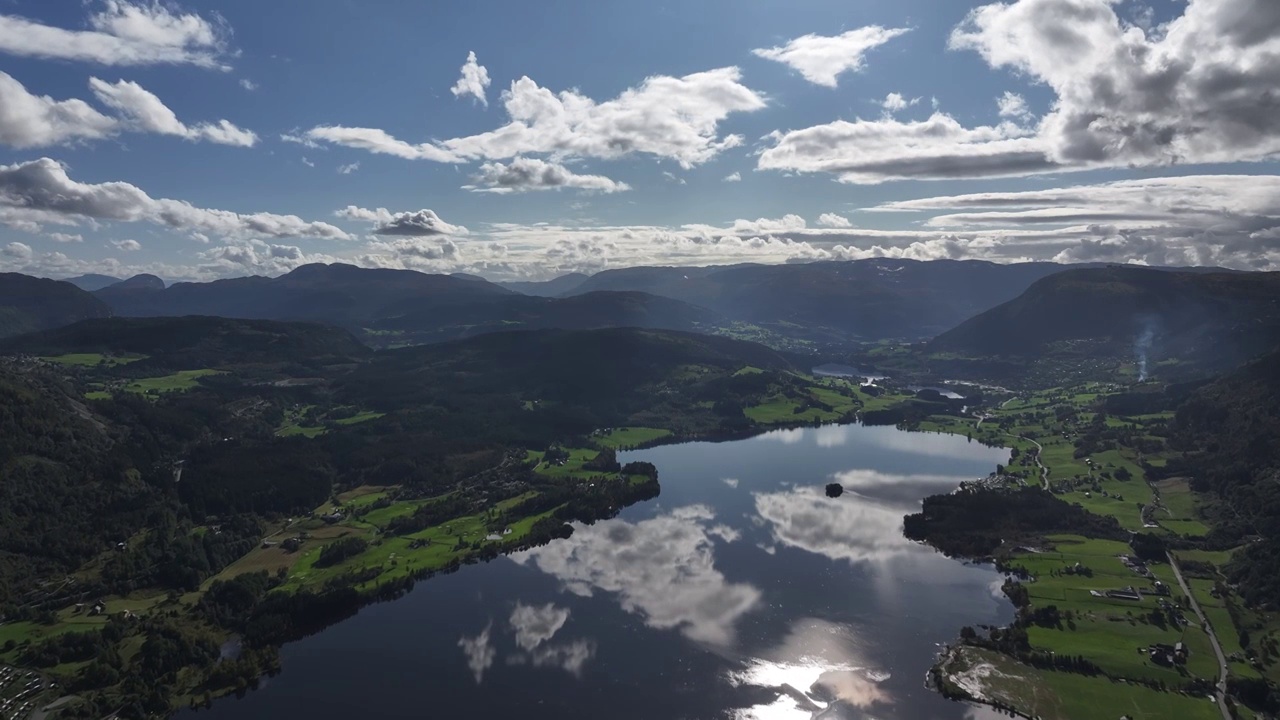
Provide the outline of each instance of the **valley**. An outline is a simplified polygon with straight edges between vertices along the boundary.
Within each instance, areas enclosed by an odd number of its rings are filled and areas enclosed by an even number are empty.
[[[6,396],[5,541],[0,543],[0,662],[39,679],[38,704],[57,701],[64,717],[155,716],[245,693],[280,671],[290,643],[348,621],[365,606],[410,596],[420,581],[567,545],[599,524],[662,507],[672,489],[661,466],[627,457],[702,442],[749,442],[757,436],[835,438],[884,428],[910,445],[945,436],[1003,457],[984,471],[899,498],[875,528],[959,557],[995,563],[1012,615],[983,625],[962,618],[933,641],[958,635],[931,671],[938,691],[1035,716],[1068,720],[1111,708],[1146,717],[1265,717],[1280,670],[1280,626],[1267,602],[1275,514],[1266,474],[1278,458],[1265,420],[1276,399],[1272,356],[1221,376],[1268,343],[1275,325],[1264,275],[1225,294],[1213,273],[1183,280],[1166,271],[1078,269],[1032,282],[1030,290],[925,343],[892,338],[858,341],[827,326],[780,332],[791,320],[755,317],[762,325],[635,295],[581,295],[585,321],[561,313],[562,301],[533,298],[546,312],[511,321],[531,305],[504,288],[462,291],[487,294],[465,332],[424,330],[412,313],[380,321],[349,314],[354,307],[392,308],[409,301],[464,307],[427,296],[451,283],[402,276],[321,324],[288,319],[193,316],[92,318],[1,340],[0,387]],[[1154,294],[1120,315],[1162,314],[1173,329],[1136,346],[1141,327],[1123,322],[1043,326],[1035,303],[1072,306],[1078,293],[1123,282],[1127,293]],[[614,298],[664,310],[666,319],[616,328],[637,315],[614,315]],[[311,270],[264,293],[295,293],[308,276],[364,278],[361,270]],[[873,379],[813,368],[831,362],[864,368]],[[854,484],[843,495],[860,503],[886,489]],[[134,283],[115,295],[162,292],[155,283]],[[319,309],[307,288],[292,301]],[[826,541],[799,542],[809,553]]]

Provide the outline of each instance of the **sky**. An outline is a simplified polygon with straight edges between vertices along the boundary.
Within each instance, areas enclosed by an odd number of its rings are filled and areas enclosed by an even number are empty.
[[[606,0],[479,0],[427,3],[386,0],[0,0],[0,270],[48,276],[156,274],[170,281],[281,274],[309,261],[470,273],[497,280],[534,279],[627,266],[797,262],[878,257],[1127,262],[1280,271],[1280,2],[1269,0],[712,0],[643,3]]]

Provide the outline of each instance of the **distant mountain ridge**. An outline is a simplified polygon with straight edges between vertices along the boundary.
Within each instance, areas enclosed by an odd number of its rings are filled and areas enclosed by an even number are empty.
[[[1031,356],[1041,352],[1050,344],[1077,341],[1109,343],[1119,350],[1150,344],[1152,362],[1169,357],[1212,359],[1215,366],[1232,366],[1280,345],[1280,273],[1182,272],[1125,266],[1068,270],[1039,280],[1018,297],[970,319],[930,341],[930,351],[975,355]]]
[[[516,294],[454,304],[446,308],[431,307],[376,321],[368,327],[375,332],[389,331],[403,334],[420,342],[436,342],[472,336],[495,331],[549,329],[582,330],[623,327],[709,332],[728,323],[719,313],[678,300],[639,292],[612,292],[600,291],[563,298],[539,297]]]
[[[570,273],[545,281],[510,281],[497,283],[502,286],[513,291],[532,296],[551,297],[561,296],[571,293],[591,277],[585,273]]]
[[[106,317],[113,314],[108,304],[70,283],[14,273],[0,273],[0,337],[4,337],[62,326],[84,319]]]
[[[120,282],[122,279],[117,277],[100,274],[91,273],[64,279],[64,281],[72,284],[85,291],[92,292]]]
[[[833,261],[779,265],[746,264],[714,267],[637,267],[599,272],[575,286],[567,295],[603,290],[640,291],[673,298],[714,310],[733,320],[757,324],[782,331],[799,326],[811,329],[810,336],[844,340],[915,339],[935,336],[974,315],[1013,298],[1038,279],[1072,267],[1049,262],[1002,264],[971,260],[960,261],[946,260],[922,261],[880,258],[854,261]]]
[[[427,303],[447,303],[489,296],[508,295],[510,291],[486,281],[392,269],[370,269],[342,264],[309,264],[277,278],[257,276],[221,280],[205,283],[176,283],[166,288],[120,294],[110,287],[100,291],[118,315],[131,317],[199,315],[254,319],[299,320],[326,322],[350,328],[359,327],[375,320],[411,311]]]
[[[101,353],[115,355],[146,355],[148,364],[183,370],[234,363],[292,363],[321,364],[365,357],[372,352],[347,331],[335,327],[313,323],[234,319],[203,316],[124,318],[96,318],[53,329],[0,340],[0,353],[23,353],[33,355],[59,355],[67,353]]]

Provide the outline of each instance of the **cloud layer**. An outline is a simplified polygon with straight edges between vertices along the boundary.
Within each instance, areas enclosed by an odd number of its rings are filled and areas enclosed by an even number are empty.
[[[717,125],[732,113],[753,111],[766,107],[764,98],[740,83],[739,68],[729,67],[679,77],[654,76],[612,100],[599,103],[573,90],[554,93],[523,76],[502,93],[502,104],[510,122],[493,131],[431,143],[414,144],[402,141],[379,129],[321,125],[306,132],[307,139],[405,158],[451,163],[478,160],[504,160],[526,155],[545,154],[557,158],[591,158],[612,159],[640,153],[674,161],[687,168],[708,161],[722,151],[740,145],[744,140],[735,134],[720,138]]]
[[[180,12],[161,2],[130,2],[126,0],[105,0],[99,3],[101,10],[88,16],[88,30],[72,30],[48,25],[14,15],[0,14],[0,52],[23,57],[89,62],[105,65],[128,66],[167,64],[188,64],[206,68],[226,69],[223,59],[228,52],[227,39],[230,33],[216,14],[211,21],[196,13]]]

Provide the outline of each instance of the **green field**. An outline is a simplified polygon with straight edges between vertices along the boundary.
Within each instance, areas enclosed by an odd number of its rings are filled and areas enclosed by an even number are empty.
[[[1027,715],[1045,720],[1076,720],[1129,717],[1134,720],[1220,720],[1221,716],[1213,700],[1171,692],[1163,692],[1140,685],[1070,673],[1040,670],[1023,665],[1004,655],[976,648],[962,648],[957,657],[949,658],[945,667],[951,683],[958,677],[966,678],[966,685],[979,684],[983,695],[990,700],[999,700]]]
[[[1061,612],[1071,611],[1073,617],[1058,628],[1030,627],[1027,634],[1033,647],[1061,654],[1084,656],[1116,677],[1177,683],[1181,678],[1177,670],[1160,666],[1152,662],[1145,651],[1151,644],[1185,642],[1191,651],[1186,668],[1192,675],[1213,679],[1217,670],[1209,639],[1190,615],[1191,624],[1181,627],[1166,623],[1162,628],[1145,617],[1158,607],[1157,596],[1149,593],[1153,584],[1126,567],[1118,556],[1131,553],[1130,547],[1123,542],[1083,538],[1078,536],[1053,536],[1053,549],[1043,552],[1018,554],[1009,562],[1032,573],[1036,580],[1025,584],[1034,607],[1056,606]],[[1093,596],[1090,591],[1119,590],[1131,586],[1144,590],[1144,600],[1136,601]],[[1155,564],[1150,567],[1158,578],[1165,579],[1172,593],[1164,599],[1174,603],[1178,594],[1171,570],[1167,565]],[[1064,570],[1078,564],[1092,571],[1092,575],[1068,574]]]
[[[221,370],[203,369],[180,371],[169,375],[135,380],[125,385],[124,389],[130,392],[145,394],[155,394],[190,390],[198,386],[200,379],[209,376],[223,374]]]
[[[66,366],[85,367],[110,367],[132,363],[146,358],[142,355],[134,355],[116,356],[97,353],[72,353],[59,356],[39,358],[42,360]]]
[[[545,453],[537,451],[528,451],[527,456],[527,461],[536,463],[534,469],[539,475],[552,478],[571,478],[581,480],[590,480],[612,474],[596,470],[585,469],[584,465],[599,454],[599,450],[588,448],[566,448],[569,458],[562,465],[550,464],[543,461]]]
[[[385,413],[381,413],[370,411],[361,411],[354,415],[332,421],[338,425],[352,425],[373,420],[383,417]]]
[[[639,427],[614,428],[608,433],[597,438],[596,442],[601,446],[614,449],[635,447],[655,441],[671,435],[671,431],[663,429]]]

